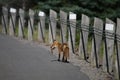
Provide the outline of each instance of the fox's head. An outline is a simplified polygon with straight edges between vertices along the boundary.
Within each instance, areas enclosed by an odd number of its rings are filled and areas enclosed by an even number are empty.
[[[57,47],[58,47],[59,42],[55,40],[54,39],[52,46],[51,44],[51,49],[53,49]]]

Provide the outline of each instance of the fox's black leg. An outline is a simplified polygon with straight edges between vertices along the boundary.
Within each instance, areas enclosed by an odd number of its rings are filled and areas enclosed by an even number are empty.
[[[64,62],[64,56],[63,54],[62,62]]]
[[[60,61],[60,53],[58,56],[58,61]]]

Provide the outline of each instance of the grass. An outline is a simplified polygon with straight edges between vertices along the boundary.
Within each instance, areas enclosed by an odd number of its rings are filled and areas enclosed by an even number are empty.
[[[38,41],[38,27],[36,26],[34,26],[33,37],[34,42],[35,41]]]
[[[24,39],[28,39],[27,35],[28,37],[28,28],[26,27],[24,27]]]

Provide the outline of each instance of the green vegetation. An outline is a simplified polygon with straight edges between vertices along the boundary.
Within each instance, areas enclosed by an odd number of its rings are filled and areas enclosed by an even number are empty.
[[[70,12],[71,11],[77,14],[79,15],[77,16],[79,20],[81,17],[80,13],[81,14],[83,13],[91,17],[96,17],[94,16],[104,19],[107,17],[115,21],[117,17],[120,17],[120,5],[119,7],[120,3],[120,0],[0,0],[0,6],[14,7],[18,9],[19,8],[25,8],[23,9],[28,10],[30,8],[44,11],[48,14],[49,13],[49,9],[52,9],[58,12],[60,11],[58,10],[63,10],[67,12]]]

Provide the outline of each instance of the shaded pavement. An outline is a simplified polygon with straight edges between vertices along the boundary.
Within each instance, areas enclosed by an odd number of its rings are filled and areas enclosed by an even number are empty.
[[[35,44],[32,44],[32,45],[28,42],[20,41],[9,36],[3,35],[0,34],[0,80],[89,80],[89,79],[86,75],[81,72],[80,72],[79,68],[78,68],[74,66],[70,63],[65,63],[56,61],[57,59],[56,57],[49,53],[49,51],[44,48],[39,46]]]

